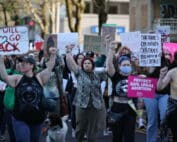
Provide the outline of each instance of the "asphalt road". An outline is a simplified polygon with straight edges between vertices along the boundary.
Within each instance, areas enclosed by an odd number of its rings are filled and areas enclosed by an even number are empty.
[[[146,142],[146,138],[145,131],[143,130],[138,130],[136,133],[135,142]],[[104,137],[103,132],[100,132],[98,136],[97,137],[97,141],[95,142],[112,142],[112,134],[107,135],[109,136],[105,136]],[[67,132],[66,142],[76,142],[75,138],[72,138],[71,134],[71,130],[70,123],[68,123],[69,129],[68,134]],[[45,139],[42,135],[41,140],[40,142],[45,142]],[[85,139],[83,142],[87,142]]]

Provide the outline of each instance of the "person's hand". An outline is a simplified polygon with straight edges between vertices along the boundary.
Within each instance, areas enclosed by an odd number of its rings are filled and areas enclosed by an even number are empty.
[[[52,57],[53,56],[57,54],[57,48],[53,47],[50,47],[49,49],[49,53]]]
[[[160,76],[159,76],[161,79],[164,78],[168,71],[168,68],[166,67],[164,67],[160,69]]]
[[[66,45],[66,53],[71,53],[71,52],[75,45],[73,44],[68,44],[70,45]]]
[[[0,55],[0,61],[1,63],[4,62],[4,56],[2,55]]]

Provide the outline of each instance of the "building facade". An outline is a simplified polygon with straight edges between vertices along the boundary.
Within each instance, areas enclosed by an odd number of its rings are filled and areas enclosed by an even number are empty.
[[[156,26],[159,25],[169,25],[171,29],[171,35],[170,33],[171,39],[171,41],[176,41],[177,27],[177,0],[130,0],[130,31],[139,31],[143,32],[154,31]]]

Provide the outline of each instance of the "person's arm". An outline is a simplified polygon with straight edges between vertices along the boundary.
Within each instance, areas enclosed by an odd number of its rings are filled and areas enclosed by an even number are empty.
[[[114,48],[110,47],[109,47],[109,51],[107,57],[106,64],[106,68],[109,76],[112,77],[115,73],[116,72],[113,62],[113,60],[115,52]],[[111,46],[113,45],[109,44],[109,46]]]
[[[74,59],[73,58],[72,54],[71,53],[72,49],[72,45],[67,45],[66,48],[66,60],[67,66],[69,70],[75,72],[73,73],[77,73],[79,68]]]
[[[14,88],[16,86],[19,75],[8,75],[6,71],[6,69],[4,63],[4,57],[0,56],[0,75],[1,79],[5,82],[10,86]]]
[[[157,89],[158,91],[162,90],[169,84],[172,79],[172,74],[173,76],[174,69],[173,69],[169,71],[168,70],[165,66],[164,69],[163,67],[160,71],[160,75],[157,83]]]
[[[43,85],[48,82],[49,79],[53,68],[54,68],[56,56],[57,50],[55,47],[50,47],[49,50],[50,56],[49,60],[46,64],[46,68],[42,71],[37,74],[37,75],[40,79],[42,84]]]

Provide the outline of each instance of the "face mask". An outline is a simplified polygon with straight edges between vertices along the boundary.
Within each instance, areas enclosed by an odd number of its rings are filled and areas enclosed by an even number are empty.
[[[130,74],[132,71],[132,67],[130,66],[121,66],[120,69],[121,72],[125,74]]]

